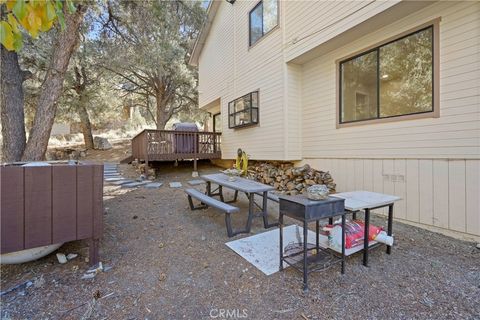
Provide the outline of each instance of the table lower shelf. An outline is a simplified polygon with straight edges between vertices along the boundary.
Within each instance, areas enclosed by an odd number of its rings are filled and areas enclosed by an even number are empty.
[[[341,254],[341,249],[339,248],[334,248],[329,245],[328,236],[327,236],[320,234],[319,237],[319,246],[324,249],[329,249],[339,254]],[[351,248],[346,248],[345,251],[345,256],[349,256],[363,250],[363,243],[362,245]],[[370,241],[369,244],[369,248],[371,248],[381,244],[376,241]],[[315,238],[309,236],[309,242],[308,247],[313,246],[314,249],[315,245],[311,243],[310,242],[310,241],[315,242]]]
[[[323,271],[338,263],[342,262],[341,256],[338,256],[330,250],[322,248],[317,252],[315,245],[309,243],[307,251],[307,265],[312,266],[308,268],[308,273],[314,272]],[[287,251],[283,259],[284,262],[298,271],[303,273],[303,245],[299,244],[298,246]]]

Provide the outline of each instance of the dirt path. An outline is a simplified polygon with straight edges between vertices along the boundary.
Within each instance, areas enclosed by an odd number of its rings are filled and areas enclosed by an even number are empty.
[[[88,256],[87,244],[81,241],[65,244],[59,251],[67,253],[80,253],[79,257],[63,265],[59,264],[54,255],[24,265],[0,267],[2,291],[30,279],[35,284],[26,289],[20,289],[2,296],[2,319],[79,319],[90,311],[92,319],[223,319],[218,316],[221,309],[231,310],[239,318],[262,319],[480,319],[480,251],[471,244],[399,223],[394,223],[395,243],[392,256],[386,255],[381,247],[371,252],[369,269],[361,266],[361,255],[348,258],[346,274],[341,276],[338,267],[310,276],[310,293],[304,294],[301,289],[301,275],[290,269],[266,276],[228,248],[223,216],[212,209],[191,212],[182,190],[164,186],[157,190],[136,189],[128,190],[109,186],[105,187],[105,234],[101,244],[101,260],[112,270],[100,274],[91,280],[80,280],[88,266],[84,259]],[[163,168],[161,182],[180,181],[184,186],[191,177],[191,168],[189,164],[176,168],[168,167]],[[263,232],[261,219],[254,219],[253,233]],[[202,164],[199,173],[215,172],[219,169]],[[234,226],[243,225],[246,217],[240,213],[234,220]],[[247,202],[245,197],[240,197],[240,205],[245,211]],[[126,176],[135,174],[130,168],[123,166]],[[272,213],[279,209],[273,203],[270,208]],[[94,301],[94,295],[104,298]],[[373,221],[379,223],[379,216]]]

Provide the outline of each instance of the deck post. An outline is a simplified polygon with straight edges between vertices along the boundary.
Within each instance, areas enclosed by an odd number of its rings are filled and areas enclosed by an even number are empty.
[[[194,138],[195,136],[194,143],[194,169],[192,175],[193,176],[198,176],[197,169],[197,162],[198,152],[199,136],[198,132],[194,132]]]

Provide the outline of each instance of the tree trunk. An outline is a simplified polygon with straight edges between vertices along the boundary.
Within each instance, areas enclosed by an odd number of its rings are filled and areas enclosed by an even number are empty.
[[[167,123],[169,119],[168,114],[165,110],[166,110],[166,106],[162,98],[158,96],[156,96],[156,110],[157,118],[156,120],[157,130],[164,130]]]
[[[67,13],[65,18],[66,26],[65,30],[58,32],[54,46],[51,62],[44,81],[43,82],[40,95],[38,99],[33,124],[22,160],[26,161],[39,160],[43,160],[47,148],[51,130],[54,122],[57,101],[62,93],[65,74],[72,54],[76,48],[79,41],[79,31],[86,8],[85,4],[77,7],[76,13],[70,14]]]
[[[94,149],[93,137],[92,132],[91,121],[90,123],[89,115],[86,108],[86,102],[83,93],[80,99],[79,113],[81,129],[83,134],[85,146],[86,149]]]
[[[1,56],[0,65],[0,76],[1,82],[0,99],[1,119],[3,143],[2,144],[2,161],[7,162],[20,161],[26,144],[26,138],[24,118],[24,96],[22,84],[23,84],[23,73],[19,66],[17,52],[9,51],[0,45]]]

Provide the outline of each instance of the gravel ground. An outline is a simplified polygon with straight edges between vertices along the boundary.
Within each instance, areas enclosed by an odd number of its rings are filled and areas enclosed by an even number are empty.
[[[211,209],[190,212],[183,190],[169,188],[167,182],[180,181],[186,187],[186,181],[191,180],[191,164],[174,168],[169,165],[162,169],[161,181],[167,183],[158,190],[137,189],[129,190],[109,186],[105,186],[105,231],[100,253],[103,264],[112,267],[111,271],[100,273],[92,280],[80,280],[89,265],[84,261],[88,254],[87,243],[79,241],[66,244],[58,250],[65,253],[79,253],[78,257],[61,266],[53,254],[34,262],[13,266],[1,266],[1,283],[2,291],[29,280],[34,284],[27,288],[21,287],[2,296],[2,319],[221,319],[221,310],[229,310],[230,318],[269,319],[480,319],[480,252],[473,243],[464,242],[397,222],[394,223],[395,244],[391,255],[386,255],[383,248],[377,248],[370,253],[370,268],[362,267],[360,254],[347,258],[346,274],[341,276],[339,266],[309,276],[310,291],[305,295],[301,289],[301,275],[290,268],[267,277],[228,248],[223,215]],[[264,232],[261,219],[254,219],[253,233]],[[239,213],[234,220],[234,226],[243,226],[247,215]],[[201,163],[200,173],[217,172],[217,168]],[[277,204],[270,204],[272,221],[279,217]],[[129,166],[121,166],[126,176],[136,175]],[[239,204],[245,214],[247,202],[241,195]],[[385,219],[376,215],[372,223],[383,224]]]

